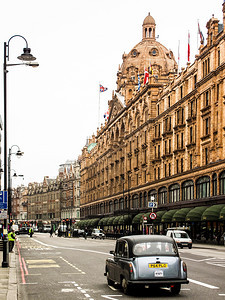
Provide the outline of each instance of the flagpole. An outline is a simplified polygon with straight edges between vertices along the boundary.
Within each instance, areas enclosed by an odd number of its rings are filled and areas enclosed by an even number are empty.
[[[179,75],[180,63],[180,40],[178,40],[178,73]]]
[[[99,84],[99,97],[98,110],[98,126],[100,129],[100,82]]]

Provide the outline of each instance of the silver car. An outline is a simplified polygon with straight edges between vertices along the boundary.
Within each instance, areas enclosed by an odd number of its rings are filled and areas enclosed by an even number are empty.
[[[106,260],[105,272],[104,275],[107,276],[107,280],[109,285],[116,283],[120,284],[125,294],[129,294],[132,290],[133,287],[139,286],[147,288],[154,286],[161,287],[166,287],[170,288],[171,293],[175,295],[180,293],[181,284],[188,284],[187,275],[187,265],[181,260],[176,243],[172,238],[160,235],[135,235],[133,236],[127,236],[119,238],[116,243],[115,251],[109,251],[113,256]]]

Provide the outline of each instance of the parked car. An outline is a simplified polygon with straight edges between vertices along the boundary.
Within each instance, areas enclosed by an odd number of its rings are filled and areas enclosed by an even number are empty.
[[[50,232],[51,229],[51,225],[45,225],[44,224],[43,229],[42,231],[45,232],[43,233]]]
[[[18,231],[16,231],[17,236],[18,235],[23,234],[28,234],[29,230],[29,227],[21,227],[21,229],[20,227]]]
[[[179,248],[188,247],[190,250],[192,247],[192,241],[187,232],[183,230],[172,229],[168,229],[166,235],[167,236],[171,237],[175,240]]]
[[[93,229],[91,235],[92,240],[93,238],[97,239],[96,238],[104,239],[105,237],[105,235],[102,229]]]
[[[175,295],[180,293],[181,284],[188,284],[187,275],[187,266],[181,259],[179,255],[177,246],[174,240],[170,237],[159,235],[134,235],[132,236],[127,236],[119,238],[116,243],[115,250],[109,252],[114,255],[106,260],[105,272],[104,275],[107,276],[107,280],[109,285],[116,283],[121,284],[124,294],[129,294],[134,287],[142,287],[149,288],[153,286],[170,288],[171,293]]]

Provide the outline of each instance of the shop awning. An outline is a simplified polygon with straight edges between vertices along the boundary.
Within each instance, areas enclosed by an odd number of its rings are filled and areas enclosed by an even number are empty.
[[[94,227],[96,227],[98,224],[100,219],[98,218],[94,218],[96,219],[91,219],[89,222],[89,226]]]
[[[225,206],[224,206],[220,213],[219,220],[224,221],[225,219]]]
[[[133,218],[132,223],[133,224],[138,224],[142,223],[143,219],[143,217],[144,213],[140,213],[138,214]]]
[[[212,206],[207,208],[202,215],[201,220],[204,221],[215,221],[219,220],[220,214],[220,213],[225,206],[224,204],[220,204],[218,205],[212,205]]]
[[[99,226],[103,226],[107,225],[107,220],[108,222],[109,217],[105,217],[101,219],[98,224]]]
[[[174,210],[170,210],[165,213],[162,217],[161,220],[162,223],[171,222],[172,222],[172,218],[174,215],[178,210],[179,209],[172,209]]]
[[[163,216],[166,212],[167,211],[157,211],[156,214],[157,216],[155,220],[152,221],[154,222],[161,222],[161,220]]]
[[[128,225],[132,223],[132,219],[131,215],[125,215],[121,216],[118,222],[118,225]]]
[[[201,207],[196,207],[191,209],[186,216],[185,221],[190,222],[196,222],[201,221],[201,219],[203,212],[209,207],[205,206],[199,206]]]
[[[191,209],[192,208],[181,208],[183,209],[178,209],[180,210],[176,211],[172,218],[172,222],[184,222],[186,217],[186,216]]]
[[[115,217],[113,221],[113,225],[118,225],[118,222],[121,216],[116,216],[118,217]]]
[[[113,220],[114,222],[115,217],[109,217],[108,221],[107,222],[108,227],[109,226],[113,225]]]

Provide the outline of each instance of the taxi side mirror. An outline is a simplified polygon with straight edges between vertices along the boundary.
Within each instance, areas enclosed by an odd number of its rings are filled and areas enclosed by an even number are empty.
[[[109,253],[113,255],[115,255],[115,251],[111,250]]]

